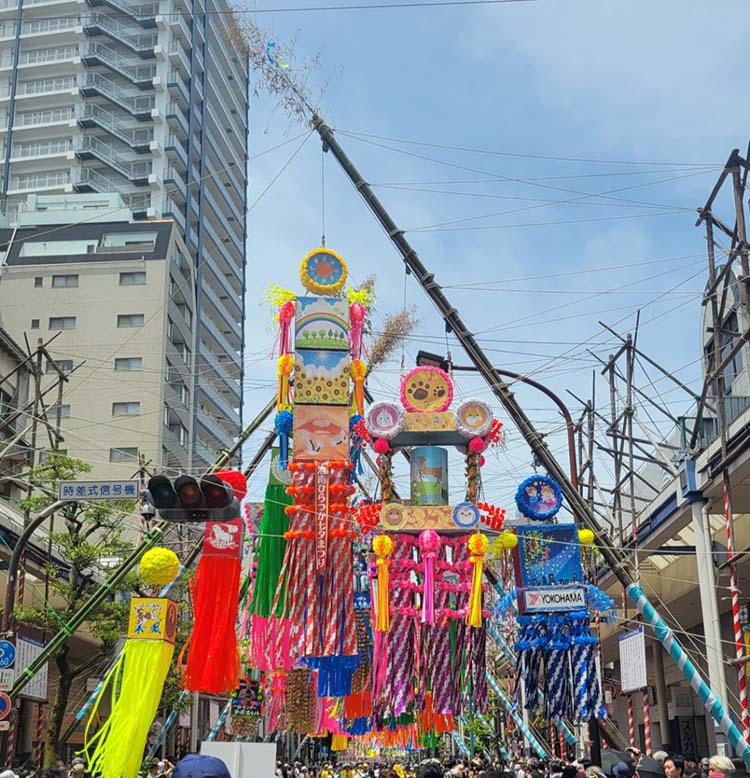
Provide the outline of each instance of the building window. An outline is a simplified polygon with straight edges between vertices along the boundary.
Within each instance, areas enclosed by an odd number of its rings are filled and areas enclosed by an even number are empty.
[[[77,288],[79,285],[79,274],[66,274],[64,275],[52,275],[52,288]]]
[[[0,418],[1,418],[13,410],[13,399],[11,395],[2,389],[0,389]]]
[[[146,271],[136,271],[134,272],[121,272],[119,276],[119,286],[142,285],[146,285]]]
[[[66,373],[73,371],[73,360],[58,360],[54,361],[50,360],[46,364],[46,374],[55,373],[59,370]]]
[[[108,233],[103,236],[100,245],[103,250],[112,251],[143,251],[150,252],[154,250],[157,237],[157,232],[139,232],[137,233]]]
[[[66,418],[70,417],[70,412],[71,406],[68,404],[61,404],[60,406],[56,405],[50,406],[48,417],[54,420],[57,416],[58,410],[61,418]]]
[[[178,441],[181,447],[187,447],[188,433],[186,428],[181,423],[177,423],[169,426],[169,430],[174,434]]]
[[[38,319],[32,319],[31,322],[31,329],[39,329],[40,325],[40,320]]]
[[[109,462],[128,462],[138,459],[138,447],[120,447],[118,448],[111,448],[109,451]]]
[[[39,276],[35,277],[34,278],[34,287],[37,288],[42,288],[43,286],[43,277]]]
[[[183,404],[187,407],[189,407],[190,401],[190,393],[187,387],[183,383],[180,386],[180,398]]]
[[[144,314],[122,314],[117,316],[117,324],[118,328],[127,328],[140,327],[144,326]]]
[[[112,405],[112,415],[116,416],[123,415],[131,416],[140,415],[141,405],[139,401],[135,401],[131,402],[114,402]]]
[[[116,358],[114,364],[114,369],[117,371],[136,371],[142,369],[142,357],[124,357],[120,358]]]
[[[76,317],[72,316],[64,316],[62,317],[50,317],[48,327],[51,330],[65,330],[74,329],[76,326]]]

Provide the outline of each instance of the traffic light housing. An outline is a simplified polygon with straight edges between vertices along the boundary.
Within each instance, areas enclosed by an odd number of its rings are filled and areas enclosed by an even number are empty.
[[[174,478],[163,475],[150,477],[147,488],[150,502],[164,520],[183,523],[190,523],[210,521],[227,521],[238,517],[240,513],[239,502],[231,485],[215,475],[209,475],[198,479],[184,474]]]

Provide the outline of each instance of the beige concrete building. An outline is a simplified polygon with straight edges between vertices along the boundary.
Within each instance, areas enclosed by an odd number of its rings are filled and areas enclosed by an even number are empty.
[[[128,211],[118,210],[117,195],[80,195],[74,198],[39,197],[16,229],[0,230],[0,244],[6,247],[0,278],[0,325],[19,340],[26,335],[31,343],[58,335],[49,345],[49,353],[69,377],[60,408],[63,451],[90,464],[98,478],[130,478],[138,469],[140,461],[149,462],[153,471],[166,467],[188,470],[191,459],[195,350],[195,281],[192,263],[180,233],[172,220],[130,221]],[[57,378],[54,363],[45,365],[46,380]]]

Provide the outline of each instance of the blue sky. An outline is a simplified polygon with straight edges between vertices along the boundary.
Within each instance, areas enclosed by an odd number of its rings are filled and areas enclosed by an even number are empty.
[[[691,386],[700,386],[700,293],[706,278],[704,233],[694,227],[696,207],[703,203],[731,149],[748,145],[747,110],[737,97],[746,91],[745,76],[732,53],[742,49],[748,30],[747,10],[741,2],[714,2],[709,13],[699,3],[637,1],[626,3],[543,0],[488,6],[258,14],[257,19],[278,41],[294,41],[293,73],[302,59],[320,52],[320,66],[309,81],[315,95],[322,89],[321,112],[338,133],[339,140],[399,224],[499,367],[529,373],[569,399],[575,416],[580,408],[566,389],[588,399],[596,362],[586,348],[604,357],[617,347],[598,323],[599,319],[625,332],[642,306],[639,346]],[[245,414],[250,419],[274,391],[273,333],[263,291],[270,281],[299,289],[296,272],[302,256],[320,243],[321,232],[321,147],[315,135],[294,155],[305,129],[287,117],[273,99],[261,95],[251,102],[251,157],[288,140],[285,146],[250,161],[250,204],[273,182],[248,216],[248,303]],[[405,300],[416,307],[421,322],[403,357],[409,368],[418,349],[445,351],[444,327],[418,286],[404,277],[402,261],[329,154],[325,159],[326,243],[346,257],[354,280],[377,274],[378,316],[399,310]],[[530,453],[509,423],[507,452],[490,459],[484,478],[488,498],[508,508],[516,484],[530,472]],[[519,386],[516,395],[557,452],[565,457],[559,417],[544,396]],[[654,388],[675,413],[687,411],[686,396],[651,370]],[[399,358],[369,381],[378,397],[394,394],[400,371]],[[457,384],[458,396],[490,396],[482,382],[461,375]],[[452,490],[460,492],[462,464],[454,457]],[[448,339],[455,363],[467,362],[458,344]],[[251,483],[251,493],[261,495],[266,472]],[[605,386],[599,377],[597,390],[603,410]],[[722,202],[724,219],[732,221],[729,203]],[[295,0],[284,5],[318,5],[310,0]],[[245,449],[249,458],[258,436]]]

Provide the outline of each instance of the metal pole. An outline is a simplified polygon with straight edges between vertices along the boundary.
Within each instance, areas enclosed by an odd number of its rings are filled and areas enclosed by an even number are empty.
[[[599,552],[645,616],[644,610],[655,615],[659,623],[663,622],[641,589],[634,584],[628,556],[619,548],[614,547],[606,531],[601,527],[586,500],[580,495],[539,434],[457,311],[450,303],[434,276],[424,265],[416,252],[342,148],[331,130],[317,113],[313,113],[311,124],[336,158],[338,162],[399,252],[405,264],[436,307],[450,330],[460,342],[471,361],[485,379],[492,392],[500,401],[526,442],[550,475],[557,481],[573,512],[585,526],[592,531]],[[698,678],[695,688],[705,692],[704,704],[741,755],[746,764],[750,765],[750,746],[692,665],[690,674],[684,663],[677,665],[691,685]],[[660,629],[656,635],[668,651],[679,650],[680,657],[686,656],[684,651],[673,635]]]

